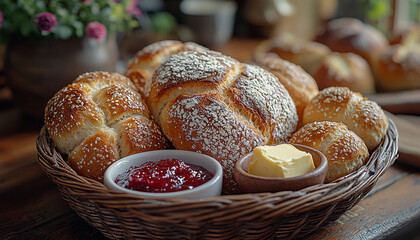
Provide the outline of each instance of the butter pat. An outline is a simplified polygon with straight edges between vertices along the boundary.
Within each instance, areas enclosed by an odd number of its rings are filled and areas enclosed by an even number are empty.
[[[302,151],[298,149],[292,145],[288,144],[282,144],[275,146],[260,146],[255,148],[253,155],[253,160],[250,164],[248,171],[248,173],[259,176],[268,177],[292,177],[302,175],[311,172],[315,169],[312,157],[312,155],[306,152]]]

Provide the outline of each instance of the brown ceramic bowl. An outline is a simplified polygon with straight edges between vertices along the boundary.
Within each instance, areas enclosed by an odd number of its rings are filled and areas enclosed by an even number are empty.
[[[315,165],[315,170],[307,174],[294,177],[285,178],[275,177],[264,177],[253,175],[248,173],[248,168],[250,163],[253,159],[253,151],[236,162],[234,176],[236,182],[241,192],[246,193],[271,192],[284,191],[294,191],[318,184],[323,183],[327,172],[327,159],[320,151],[303,145],[295,144],[291,144],[300,150],[311,154]]]

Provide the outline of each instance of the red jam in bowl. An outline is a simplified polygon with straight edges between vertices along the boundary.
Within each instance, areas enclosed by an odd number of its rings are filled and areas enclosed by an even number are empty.
[[[187,163],[177,159],[164,159],[157,162],[150,161],[138,166],[131,166],[125,173],[118,175],[115,181],[117,184],[128,189],[146,192],[153,192],[157,193],[168,192],[173,192],[191,189],[207,182],[215,175],[203,167]]]

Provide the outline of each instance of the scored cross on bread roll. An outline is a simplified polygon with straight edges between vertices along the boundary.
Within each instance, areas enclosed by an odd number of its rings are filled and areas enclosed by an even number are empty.
[[[259,67],[241,63],[234,59],[213,51],[191,52],[183,52],[172,56],[156,69],[152,78],[151,90],[148,99],[150,107],[156,121],[175,148],[199,152],[212,156],[222,164],[224,171],[224,193],[238,192],[233,176],[234,164],[239,158],[253,150],[256,146],[284,142],[295,131],[298,119],[295,105],[288,92],[273,74]]]
[[[331,87],[323,90],[307,105],[304,111],[303,122],[305,124],[317,121],[331,121],[344,123],[349,129],[353,131],[363,140],[370,151],[372,151],[379,145],[385,134],[388,128],[388,120],[382,109],[377,103],[362,97],[361,94],[353,92],[345,87]]]
[[[184,43],[179,41],[171,40],[166,40],[164,41],[156,42],[147,46],[138,52],[130,61],[126,70],[125,75],[131,79],[142,94],[147,98],[150,88],[150,83],[149,81],[155,69],[163,62],[172,55],[180,52],[187,51],[203,51],[208,49],[195,43],[190,42]]]
[[[132,154],[152,150],[168,148],[169,144],[158,126],[150,118],[150,111],[130,80],[120,74],[101,72],[94,72],[81,75],[71,84],[63,88],[49,101],[45,110],[45,124],[48,132],[59,151],[67,155],[69,164],[76,172],[82,176],[101,181],[104,173],[108,166],[120,158]]]
[[[331,182],[356,170],[366,163],[369,157],[369,153],[367,148],[362,139],[353,132],[349,130],[344,124],[335,122],[323,121],[319,122],[313,122],[305,125],[292,135],[289,142],[295,144],[302,144],[317,149],[325,155],[328,161],[328,168],[325,182]]]

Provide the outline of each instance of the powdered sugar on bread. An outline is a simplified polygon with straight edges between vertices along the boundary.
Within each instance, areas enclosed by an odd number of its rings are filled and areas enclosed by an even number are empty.
[[[286,140],[296,128],[298,119],[295,106],[289,94],[274,75],[259,67],[243,64],[234,59],[213,51],[205,52],[183,52],[172,56],[160,66],[156,70],[152,78],[152,87],[148,99],[153,115],[164,132],[176,148],[202,152],[211,155],[221,162],[225,171],[225,181],[224,188],[225,192],[234,192],[233,169],[234,163],[243,155],[259,145],[277,143]]]
[[[133,86],[129,79],[119,74],[112,74],[104,72],[85,73],[77,78],[74,83],[63,88],[48,102],[45,112],[45,122],[47,130],[60,152],[68,155],[69,165],[80,175],[101,181],[106,168],[121,157],[138,152],[167,148],[169,144],[157,125],[150,118],[150,113],[145,103],[138,93],[134,91]]]

